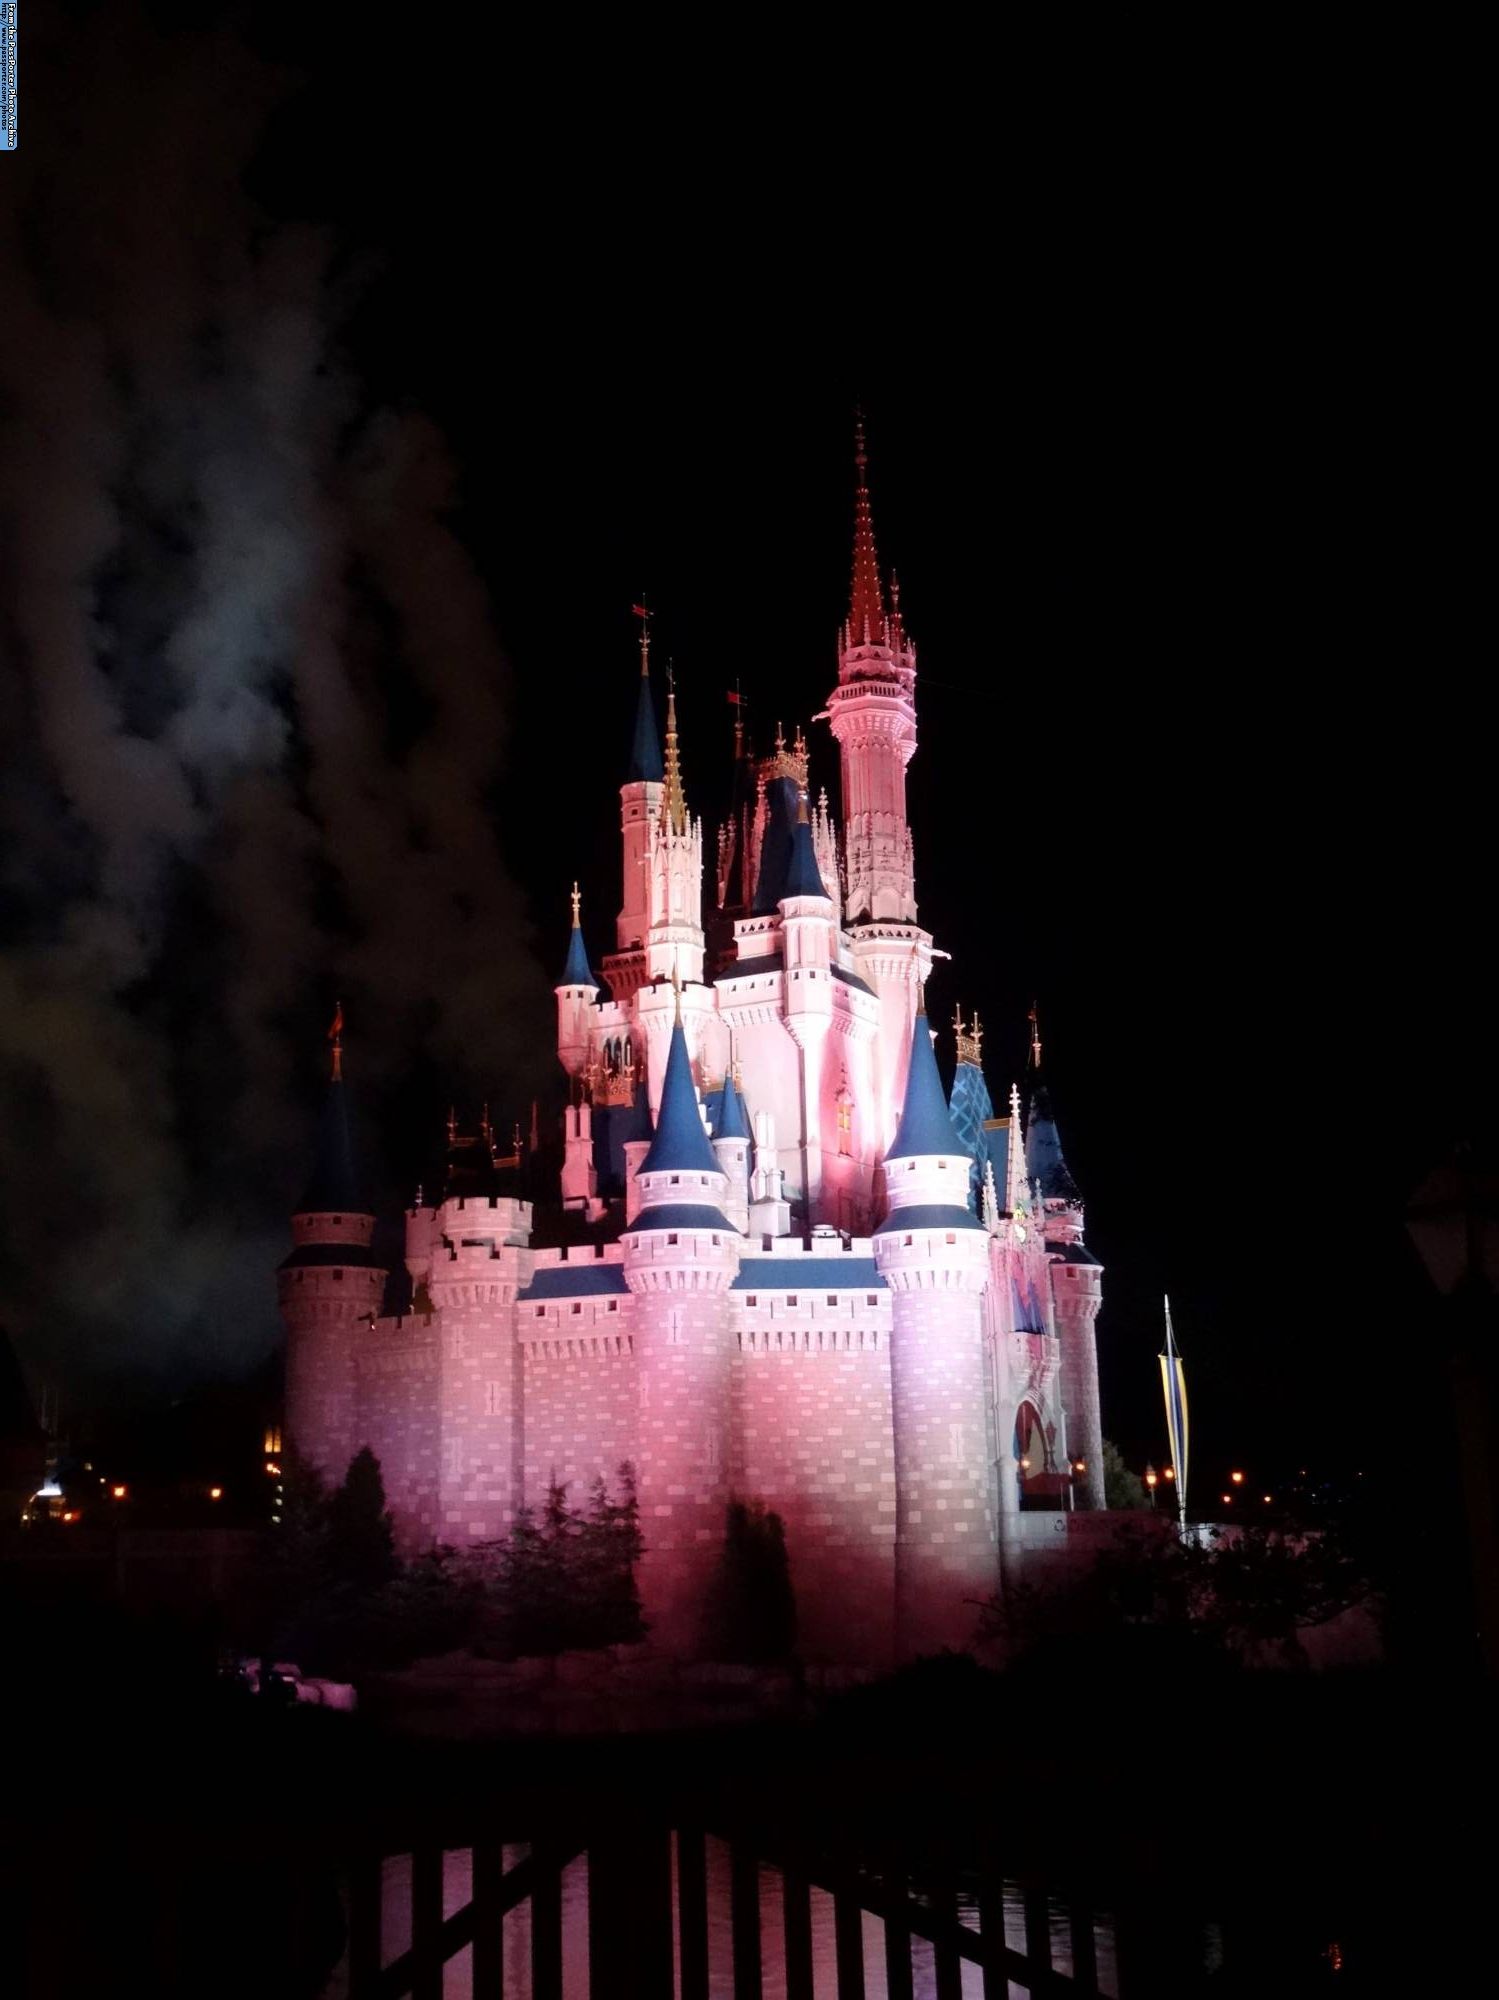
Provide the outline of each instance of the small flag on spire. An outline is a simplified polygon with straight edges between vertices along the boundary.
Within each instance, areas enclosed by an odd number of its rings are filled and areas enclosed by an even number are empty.
[[[342,1004],[340,1000],[335,1002],[335,1012],[326,1038],[332,1047],[332,1081],[341,1081],[341,1045],[344,1023]]]
[[[632,606],[633,615],[647,620],[652,614],[646,605],[637,603]]]

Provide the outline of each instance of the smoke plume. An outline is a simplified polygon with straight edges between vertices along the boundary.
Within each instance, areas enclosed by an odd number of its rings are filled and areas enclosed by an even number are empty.
[[[67,25],[66,48],[27,44],[25,139],[0,178],[0,406],[4,475],[0,488],[0,920],[0,1309],[36,1379],[79,1381],[244,1364],[274,1336],[273,1272],[308,1145],[308,1072],[335,992],[350,1020],[352,1073],[369,1103],[421,1066],[518,1098],[528,1090],[526,1036],[543,996],[519,895],[496,852],[490,808],[506,742],[506,681],[479,580],[450,524],[456,497],[444,444],[420,418],[370,407],[339,343],[355,294],[329,236],[271,223],[245,194],[245,175],[272,111],[293,85],[227,35],[150,36],[104,13]]]

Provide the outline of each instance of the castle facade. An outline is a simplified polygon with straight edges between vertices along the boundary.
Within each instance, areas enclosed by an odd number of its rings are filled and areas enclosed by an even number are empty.
[[[399,1536],[405,1547],[495,1539],[557,1479],[578,1493],[628,1459],[635,1467],[645,1551],[639,1582],[655,1642],[697,1651],[731,1500],[761,1501],[784,1520],[803,1651],[816,1658],[884,1662],[968,1641],[974,1608],[1104,1497],[1095,1331],[1103,1271],[1083,1242],[1084,1206],[1064,1161],[1034,1039],[1025,1118],[1017,1089],[996,1118],[984,1080],[979,1025],[956,1018],[955,1085],[943,1092],[923,997],[936,950],[919,917],[904,773],[917,744],[917,653],[878,566],[860,434],[850,610],[824,715],[839,750],[839,808],[809,797],[809,754],[800,736],[756,760],[738,731],[734,807],[712,843],[688,803],[672,693],[659,732],[644,625],[635,724],[620,801],[622,887],[612,947],[593,974],[577,900],[557,1000],[557,1054],[568,1081],[559,1188],[538,1191],[521,1137],[502,1155],[491,1130],[450,1128],[445,1186],[404,1218],[412,1310],[390,1318],[350,1141],[338,1043],[316,1166],[277,1279],[288,1341],[287,1425],[294,1447],[336,1479],[365,1443],[379,1455]]]

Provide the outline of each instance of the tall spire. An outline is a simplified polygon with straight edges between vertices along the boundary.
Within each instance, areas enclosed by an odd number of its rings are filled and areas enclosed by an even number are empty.
[[[332,1212],[357,1215],[372,1214],[358,1163],[350,1125],[347,1094],[342,1075],[343,1013],[339,1004],[326,1038],[332,1047],[331,1079],[319,1121],[311,1176],[293,1214]]]
[[[561,984],[565,986],[584,986],[598,989],[588,961],[581,926],[580,915],[581,897],[578,885],[575,881],[571,890],[572,911],[572,925]]]
[[[793,831],[789,863],[781,887],[781,898],[804,897],[827,898],[827,892],[820,873],[813,844],[807,802],[807,794],[804,788],[799,791],[798,812]]]
[[[704,1129],[682,1023],[678,1017],[672,1030],[653,1142],[638,1171],[643,1173],[667,1170],[718,1173],[722,1171]]]
[[[688,829],[688,815],[681,773],[675,706],[674,673],[668,664],[668,693],[666,735],[664,791],[662,802],[662,821],[664,826],[677,835],[685,835]]]
[[[635,724],[627,782],[661,782],[663,775],[661,750],[649,680],[650,614],[644,605],[633,607],[641,621],[640,648],[641,667]]]
[[[885,603],[877,563],[869,492],[867,482],[867,458],[862,410],[856,416],[856,508],[849,629],[850,642],[855,645],[884,642],[886,624]]]
[[[889,1160],[928,1156],[961,1157],[965,1151],[954,1131],[947,1102],[940,1080],[923,1000],[915,1019],[903,1107],[896,1137],[886,1156]]]

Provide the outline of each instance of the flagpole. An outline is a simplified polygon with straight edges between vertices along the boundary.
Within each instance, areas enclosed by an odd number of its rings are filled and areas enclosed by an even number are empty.
[[[1185,1534],[1186,1522],[1189,1434],[1184,1372],[1180,1356],[1176,1348],[1168,1295],[1163,1299],[1165,1323],[1165,1348],[1159,1356],[1168,1436],[1175,1473],[1180,1528]]]

